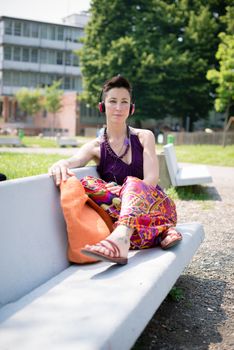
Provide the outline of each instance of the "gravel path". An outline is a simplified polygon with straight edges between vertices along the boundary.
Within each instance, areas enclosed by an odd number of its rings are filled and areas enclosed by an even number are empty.
[[[210,199],[204,201],[192,200],[188,201],[182,200],[177,201],[178,219],[180,223],[192,221],[203,223],[206,236],[204,241],[188,267],[177,281],[176,287],[183,289],[183,297],[177,302],[167,297],[153,317],[132,350],[149,350],[153,349],[162,350],[229,350],[234,349],[234,300],[233,296],[234,286],[234,207],[233,203],[234,189],[234,168],[209,166],[210,172],[213,178],[213,183],[207,189]]]

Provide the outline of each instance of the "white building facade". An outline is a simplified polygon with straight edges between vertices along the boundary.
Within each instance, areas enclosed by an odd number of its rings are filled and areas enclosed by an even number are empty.
[[[71,15],[63,19],[63,24],[59,24],[35,21],[4,16],[0,17],[0,94],[1,98],[0,109],[0,115],[2,115],[4,123],[22,122],[14,96],[18,90],[24,87],[29,89],[42,88],[51,84],[55,81],[60,80],[62,89],[67,93],[72,92],[78,94],[82,91],[82,79],[78,56],[76,53],[82,46],[80,40],[84,35],[84,28],[89,18],[88,13],[84,13]]]
[[[30,88],[41,87],[52,84],[53,81],[61,79],[62,83],[61,89],[70,90],[78,92],[82,90],[82,82],[78,56],[73,52],[80,49],[82,44],[79,43],[79,39],[84,35],[84,27],[76,27],[69,25],[63,25],[33,21],[8,17],[0,17],[0,95],[14,95],[18,89],[23,86]]]

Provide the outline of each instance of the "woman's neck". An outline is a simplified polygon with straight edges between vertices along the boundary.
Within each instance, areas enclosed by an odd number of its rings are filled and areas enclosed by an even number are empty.
[[[124,124],[120,126],[116,127],[116,125],[108,125],[107,123],[107,132],[108,138],[113,140],[125,138],[127,135],[127,126],[128,125]]]

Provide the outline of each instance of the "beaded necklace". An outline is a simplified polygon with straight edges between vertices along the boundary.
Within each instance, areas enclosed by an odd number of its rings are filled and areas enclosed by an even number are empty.
[[[122,154],[118,156],[112,149],[109,142],[107,132],[107,128],[105,128],[103,136],[104,136],[104,141],[105,147],[108,152],[112,157],[112,158],[116,159],[121,159],[128,153],[130,146],[130,130],[128,126],[127,127],[127,138],[125,138],[124,143],[123,145],[126,146],[125,150]]]

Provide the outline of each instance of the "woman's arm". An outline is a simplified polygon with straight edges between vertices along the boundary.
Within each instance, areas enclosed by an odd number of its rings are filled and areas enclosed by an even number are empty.
[[[139,139],[143,147],[143,170],[144,178],[143,180],[149,185],[153,185],[154,187],[158,183],[159,175],[159,170],[158,159],[156,154],[155,143],[155,138],[153,133],[149,130],[140,130],[138,136],[139,134]]]
[[[95,139],[81,146],[76,155],[73,156],[67,159],[62,159],[52,165],[49,169],[49,175],[54,177],[54,179],[56,183],[56,185],[60,185],[61,180],[66,181],[67,177],[72,175],[73,174],[69,169],[73,168],[82,167],[86,165],[89,161],[94,160],[96,163],[100,157],[100,152],[99,143],[98,139]]]

